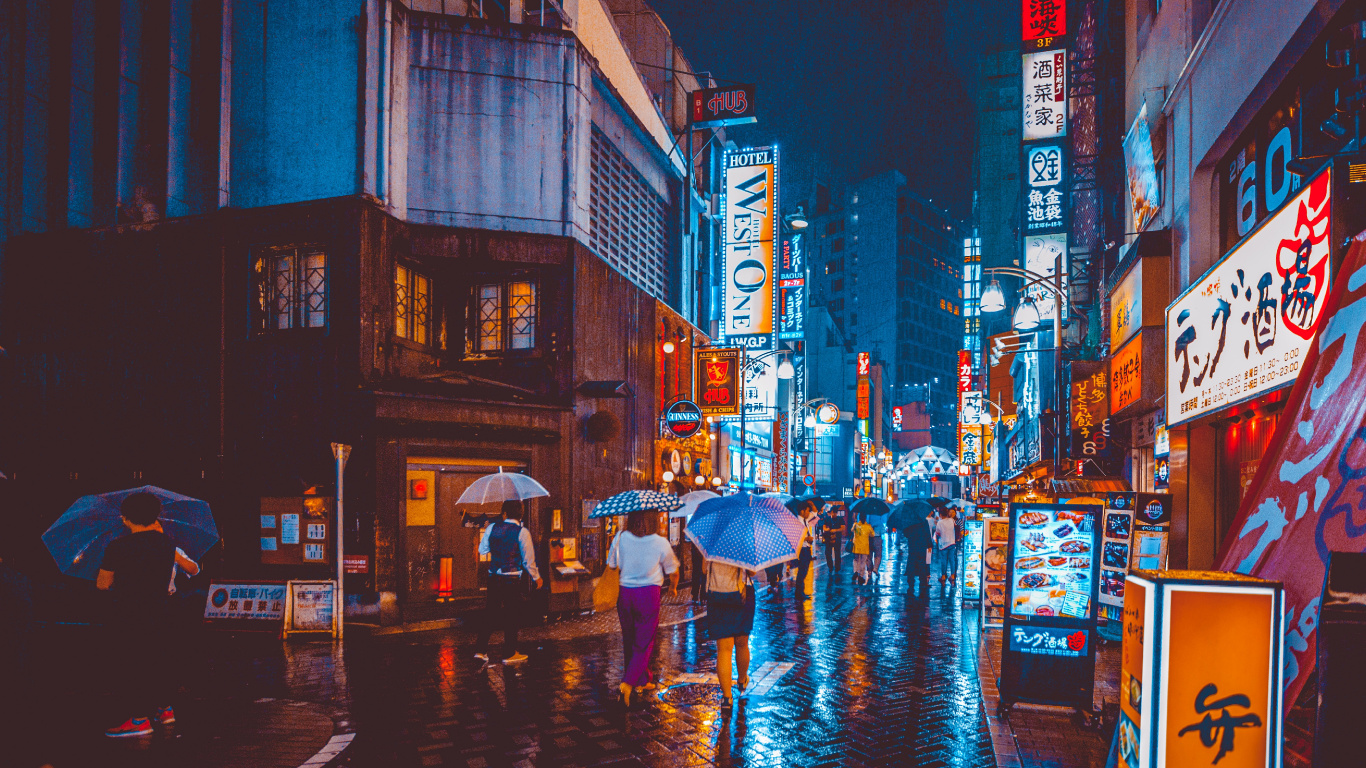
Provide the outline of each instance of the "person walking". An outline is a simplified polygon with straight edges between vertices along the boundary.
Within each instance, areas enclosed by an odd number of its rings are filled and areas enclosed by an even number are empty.
[[[807,502],[800,510],[799,516],[803,523],[804,531],[798,549],[797,584],[794,594],[799,601],[811,597],[811,588],[808,582],[811,570],[813,555],[813,550],[816,538],[817,508],[815,502]]]
[[[898,530],[899,538],[905,540],[907,545],[906,576],[906,595],[913,595],[915,583],[918,579],[920,585],[919,596],[922,600],[928,598],[929,555],[932,544],[931,530],[928,518],[920,518],[918,513],[908,515]]]
[[[734,653],[736,675],[742,695],[749,685],[748,670],[750,662],[749,637],[752,631],[755,612],[755,602],[752,584],[753,574],[739,567],[715,561],[707,563],[709,592],[705,627],[709,638],[717,645],[717,671],[725,708],[731,708],[733,701],[732,668],[732,652]]]
[[[537,566],[530,532],[522,524],[523,508],[520,500],[505,500],[501,506],[504,519],[485,527],[479,546],[480,556],[489,556],[485,615],[476,647],[475,658],[487,664],[490,638],[495,626],[502,626],[505,647],[504,663],[519,663],[529,658],[518,650],[518,630],[524,608],[524,601],[530,582],[540,589],[542,580]]]
[[[825,551],[825,558],[830,578],[836,580],[842,564],[842,553],[843,535],[847,530],[843,516],[835,505],[829,503],[824,506],[820,519],[820,523]]]
[[[859,513],[858,519],[853,528],[852,537],[852,553],[854,557],[854,581],[858,584],[868,584],[871,579],[871,541],[874,536],[874,530],[868,522],[866,513]]]
[[[706,595],[707,585],[705,567],[705,561],[701,552],[695,544],[690,542],[689,547],[691,551],[690,560],[691,583],[690,587],[691,601],[692,605],[701,605]]]
[[[872,526],[874,533],[870,541],[870,547],[872,559],[871,564],[871,571],[873,580],[879,580],[881,566],[884,554],[888,514],[880,515],[867,515],[867,521]]]
[[[113,540],[106,548],[96,578],[96,588],[110,593],[114,599],[114,612],[107,627],[110,635],[107,647],[113,655],[113,665],[118,681],[111,689],[117,694],[126,721],[105,731],[106,737],[137,737],[152,733],[152,719],[167,727],[176,721],[171,699],[174,689],[169,652],[178,645],[170,635],[173,629],[168,577],[177,566],[198,572],[197,565],[178,554],[176,545],[160,528],[161,501],[149,492],[129,494],[120,504],[120,514],[128,533]]]
[[[957,525],[953,508],[944,507],[940,511],[939,518],[935,525],[934,537],[935,545],[935,558],[938,564],[939,579],[942,586],[947,580],[950,585],[955,584],[958,568]]]
[[[657,533],[660,514],[658,510],[640,510],[629,513],[626,529],[615,537],[608,553],[607,566],[619,571],[620,592],[616,605],[622,633],[624,661],[623,676],[619,689],[623,705],[630,707],[633,691],[652,685],[649,666],[654,647],[659,618],[662,589],[666,575],[670,581],[672,595],[677,594],[679,564],[667,539]]]

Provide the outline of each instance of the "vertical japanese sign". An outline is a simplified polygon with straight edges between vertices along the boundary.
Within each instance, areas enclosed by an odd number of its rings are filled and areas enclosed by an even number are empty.
[[[1067,91],[1066,86],[1067,52],[1063,49],[1027,53],[1023,55],[1023,140],[1028,141],[1061,137],[1067,134]]]
[[[804,237],[803,233],[795,233],[782,238],[779,258],[778,335],[779,340],[798,340],[804,338],[804,307],[806,299]]]
[[[1066,34],[1066,0],[1023,0],[1022,7],[1023,26],[1022,37],[1024,42],[1046,41]]]
[[[857,358],[857,366],[856,370],[857,380],[857,391],[856,418],[861,420],[870,419],[871,401],[870,368],[870,355],[866,352],[859,352]]]
[[[1117,414],[1140,399],[1142,394],[1142,336],[1138,336],[1123,346],[1109,361],[1110,385],[1110,413]]]
[[[978,425],[967,426],[959,425],[959,460],[960,468],[979,466],[983,463],[983,453],[984,447],[982,426]]]
[[[703,414],[710,416],[739,416],[741,395],[740,374],[740,350],[732,348],[724,349],[698,349],[695,354],[695,361],[697,404]]]
[[[780,492],[787,492],[790,463],[790,442],[788,430],[788,420],[785,416],[774,420],[772,426],[775,476],[774,477],[775,489]]]
[[[724,299],[721,343],[757,350],[771,349],[774,343],[777,290],[777,265],[775,259],[775,235],[777,228],[777,147],[766,147],[757,149],[729,150],[723,156],[725,182],[722,199]]]
[[[1070,409],[1071,433],[1071,458],[1097,458],[1108,455],[1110,446],[1109,401],[1104,363],[1088,364],[1082,361],[1072,363],[1072,377]]]
[[[1294,381],[1308,352],[1330,289],[1330,243],[1331,175],[1325,170],[1307,184],[1286,206],[1255,230],[1168,307],[1166,318],[1166,394],[1168,425],[1177,425]]]
[[[1284,705],[1290,707],[1315,669],[1319,609],[1329,551],[1366,552],[1366,535],[1359,506],[1366,451],[1366,354],[1366,242],[1359,234],[1346,254],[1316,335],[1305,353],[1303,373],[1295,383],[1258,471],[1242,501],[1218,561],[1219,568],[1284,583],[1285,589]]]
[[[1140,258],[1118,283],[1110,294],[1110,353],[1114,353],[1143,326],[1143,263]]]
[[[1067,153],[1061,143],[1026,144],[1025,155],[1025,231],[1031,233],[1060,231],[1066,228],[1068,189],[1066,182]]]

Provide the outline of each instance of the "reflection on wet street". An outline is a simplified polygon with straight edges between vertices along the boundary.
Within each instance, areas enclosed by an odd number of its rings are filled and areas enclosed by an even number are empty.
[[[833,581],[821,570],[814,600],[799,605],[790,595],[775,600],[762,589],[752,638],[751,693],[723,712],[714,686],[692,682],[715,674],[716,652],[696,621],[661,628],[654,666],[666,689],[627,711],[615,699],[622,661],[619,636],[611,634],[557,640],[549,631],[523,665],[484,665],[472,658],[472,634],[464,630],[380,637],[347,645],[351,706],[358,737],[345,759],[352,766],[410,765],[661,766],[994,766],[978,685],[974,613],[963,613],[956,595],[943,596],[936,585],[927,601],[907,597],[897,574],[903,559],[888,557],[880,585],[851,585],[848,567]]]

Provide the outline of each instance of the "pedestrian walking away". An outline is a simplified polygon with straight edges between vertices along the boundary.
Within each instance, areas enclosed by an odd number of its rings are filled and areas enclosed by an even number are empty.
[[[750,661],[749,638],[753,628],[755,609],[754,589],[752,585],[753,573],[729,564],[712,561],[708,563],[708,610],[705,620],[707,635],[717,645],[717,672],[725,707],[729,708],[733,701],[732,666],[732,651],[734,655],[736,677],[742,694],[749,686],[748,670]]]
[[[852,537],[852,553],[854,557],[854,582],[860,584],[868,584],[871,579],[872,567],[871,542],[874,536],[874,530],[868,522],[866,513],[859,513],[858,519],[853,528]]]
[[[691,583],[690,587],[691,601],[694,605],[702,604],[706,595],[707,584],[704,557],[696,545],[690,542],[689,544],[691,563]]]
[[[941,509],[939,517],[935,524],[934,534],[935,548],[935,559],[938,564],[939,580],[942,585],[947,580],[950,585],[955,584],[958,568],[958,543],[957,524],[954,510],[948,507]]]
[[[812,591],[811,576],[813,553],[816,537],[817,507],[814,502],[808,502],[802,506],[799,515],[802,521],[804,530],[799,546],[797,574],[797,584],[794,595],[800,600],[811,597]]]
[[[662,588],[667,575],[671,586],[671,594],[677,594],[679,564],[667,539],[657,533],[661,513],[657,510],[637,510],[629,513],[627,528],[615,537],[608,552],[607,566],[619,571],[620,590],[617,606],[622,635],[624,660],[622,681],[619,686],[622,703],[630,707],[633,693],[638,689],[651,686],[652,680],[649,667],[654,648],[659,618]]]
[[[878,580],[880,576],[882,561],[884,557],[888,514],[873,515],[869,514],[866,521],[872,526],[874,532],[870,542],[870,553],[872,557],[871,572],[874,580]]]
[[[134,493],[123,499],[119,510],[128,533],[108,543],[95,580],[97,589],[111,593],[115,608],[107,625],[108,637],[106,648],[112,656],[110,667],[116,680],[109,690],[115,692],[123,722],[104,732],[109,737],[138,737],[152,733],[152,719],[167,727],[176,721],[171,699],[174,688],[172,665],[177,644],[172,636],[170,592],[167,580],[178,566],[188,573],[198,573],[198,564],[179,554],[176,545],[160,527],[161,501],[150,493]]]
[[[906,542],[907,548],[905,574],[907,595],[913,594],[915,582],[919,581],[919,597],[923,599],[928,598],[929,556],[932,545],[931,529],[927,518],[921,518],[917,512],[897,518],[899,538]]]
[[[528,659],[518,648],[518,633],[524,610],[525,598],[532,584],[539,589],[543,583],[536,563],[531,534],[522,524],[523,501],[510,499],[502,503],[503,519],[484,528],[479,547],[480,556],[489,556],[485,614],[476,647],[475,658],[487,664],[491,635],[495,628],[501,627],[504,637],[504,663],[516,663]]]
[[[826,565],[831,579],[836,579],[839,571],[842,566],[842,552],[843,536],[847,529],[841,510],[835,504],[826,504],[821,514],[820,522],[824,544]]]

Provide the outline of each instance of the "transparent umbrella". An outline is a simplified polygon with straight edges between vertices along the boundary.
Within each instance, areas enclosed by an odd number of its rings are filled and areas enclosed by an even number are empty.
[[[457,503],[485,504],[498,503],[509,500],[524,500],[532,498],[550,496],[549,492],[536,480],[526,475],[518,473],[504,473],[500,467],[499,472],[478,478],[462,493]]]

